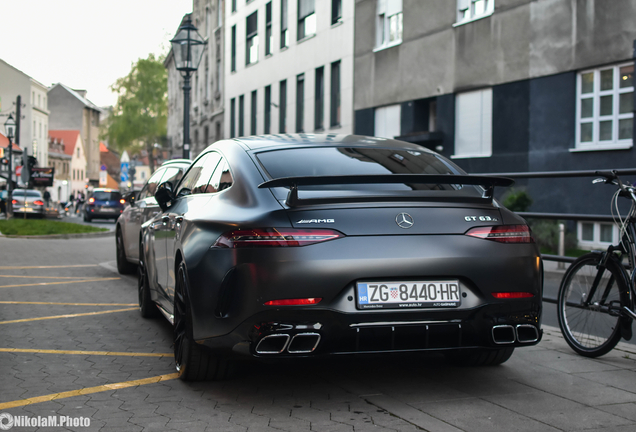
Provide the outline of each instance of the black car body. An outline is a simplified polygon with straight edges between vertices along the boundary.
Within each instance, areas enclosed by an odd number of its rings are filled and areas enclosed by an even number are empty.
[[[123,200],[121,192],[119,190],[103,188],[95,188],[86,202],[83,207],[84,222],[85,221],[89,222],[94,219],[117,219],[123,211],[125,201]]]
[[[117,267],[120,273],[129,274],[134,272],[139,261],[140,228],[143,223],[155,216],[161,211],[154,197],[157,187],[160,183],[168,181],[177,184],[183,174],[191,164],[191,160],[179,159],[165,161],[150,177],[141,190],[126,195],[126,203],[123,211],[117,220],[116,229]]]
[[[410,143],[370,137],[326,135],[288,135],[244,138],[217,142],[201,154],[177,186],[163,183],[155,196],[164,211],[142,226],[140,304],[142,315],[151,316],[158,309],[175,324],[175,361],[183,379],[219,378],[226,359],[239,354],[260,358],[379,353],[397,351],[443,350],[453,358],[481,364],[498,364],[508,359],[515,347],[537,344],[541,337],[542,261],[525,221],[497,203],[492,196],[494,186],[511,185],[510,179],[467,176],[460,168],[438,154]]]

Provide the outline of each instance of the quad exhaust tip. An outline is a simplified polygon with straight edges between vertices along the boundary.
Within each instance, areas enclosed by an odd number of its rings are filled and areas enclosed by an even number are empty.
[[[297,354],[310,353],[314,351],[320,343],[321,337],[320,333],[301,333],[291,336],[288,334],[274,334],[263,337],[258,343],[255,350],[257,354],[280,354],[286,351],[291,354]]]
[[[539,333],[536,327],[530,324],[521,324],[516,326],[510,325],[500,325],[492,327],[492,333],[493,341],[497,344],[512,344],[516,342],[523,343],[532,343],[538,341],[539,337]]]

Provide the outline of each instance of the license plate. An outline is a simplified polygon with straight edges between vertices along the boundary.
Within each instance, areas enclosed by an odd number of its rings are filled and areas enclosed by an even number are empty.
[[[19,211],[22,212],[32,212],[33,210],[33,208],[22,207]]]
[[[415,308],[433,308],[456,307],[460,305],[461,292],[458,281],[454,280],[448,281],[421,281],[399,282],[357,282],[357,304],[360,309]]]

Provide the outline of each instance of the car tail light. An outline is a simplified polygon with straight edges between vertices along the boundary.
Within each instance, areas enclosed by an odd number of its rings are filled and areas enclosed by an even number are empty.
[[[37,201],[32,202],[36,205],[40,206],[44,205],[44,202],[40,200],[35,200]]]
[[[18,204],[18,201],[14,199],[12,200],[12,204]]]
[[[91,199],[90,197],[88,201],[89,203],[93,203],[95,202],[95,198],[91,197]]]
[[[120,204],[125,204],[125,200],[124,199],[120,199],[119,203],[120,201]]]
[[[282,229],[270,228],[263,228],[261,229],[242,229],[230,231],[225,233],[220,236],[212,247],[221,248],[238,248],[261,247],[293,247],[304,246],[344,237],[344,235],[338,231],[325,229],[296,229],[286,228]]]
[[[489,240],[505,243],[534,243],[534,240],[531,235],[529,227],[525,225],[504,225],[502,226],[477,227],[466,232],[466,235]]]
[[[288,299],[272,300],[263,304],[269,306],[280,306],[303,305],[307,305],[318,304],[323,298],[304,298],[299,299]]]
[[[535,297],[534,296],[534,294],[527,292],[495,292],[491,294],[496,298],[501,299],[527,298]]]

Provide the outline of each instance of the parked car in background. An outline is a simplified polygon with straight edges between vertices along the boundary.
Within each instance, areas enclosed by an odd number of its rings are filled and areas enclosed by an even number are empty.
[[[34,189],[17,189],[12,192],[12,209],[14,215],[23,214],[21,215],[30,214],[36,215],[43,218],[45,214],[45,209],[42,192]]]
[[[505,362],[516,348],[536,345],[541,339],[543,261],[525,221],[493,199],[493,188],[515,183],[509,178],[469,175],[445,157],[415,144],[382,138],[340,135],[289,134],[222,140],[204,150],[178,184],[163,182],[154,195],[162,211],[142,226],[139,265],[139,302],[142,316],[162,314],[173,323],[175,364],[182,380],[222,379],[234,355],[266,360],[341,355],[366,356],[374,354],[431,351],[446,353],[450,361],[473,365],[495,365]]]
[[[154,197],[157,186],[162,182],[169,181],[176,184],[191,164],[191,160],[177,159],[164,162],[152,175],[140,191],[133,192],[126,195],[126,204],[123,212],[117,221],[116,232],[116,247],[118,271],[122,274],[131,274],[136,270],[139,252],[139,231],[142,224],[159,213],[160,209]]]
[[[119,190],[103,188],[95,188],[88,199],[83,205],[83,220],[90,223],[93,219],[117,219],[123,211],[125,201],[123,200],[121,192]]]

